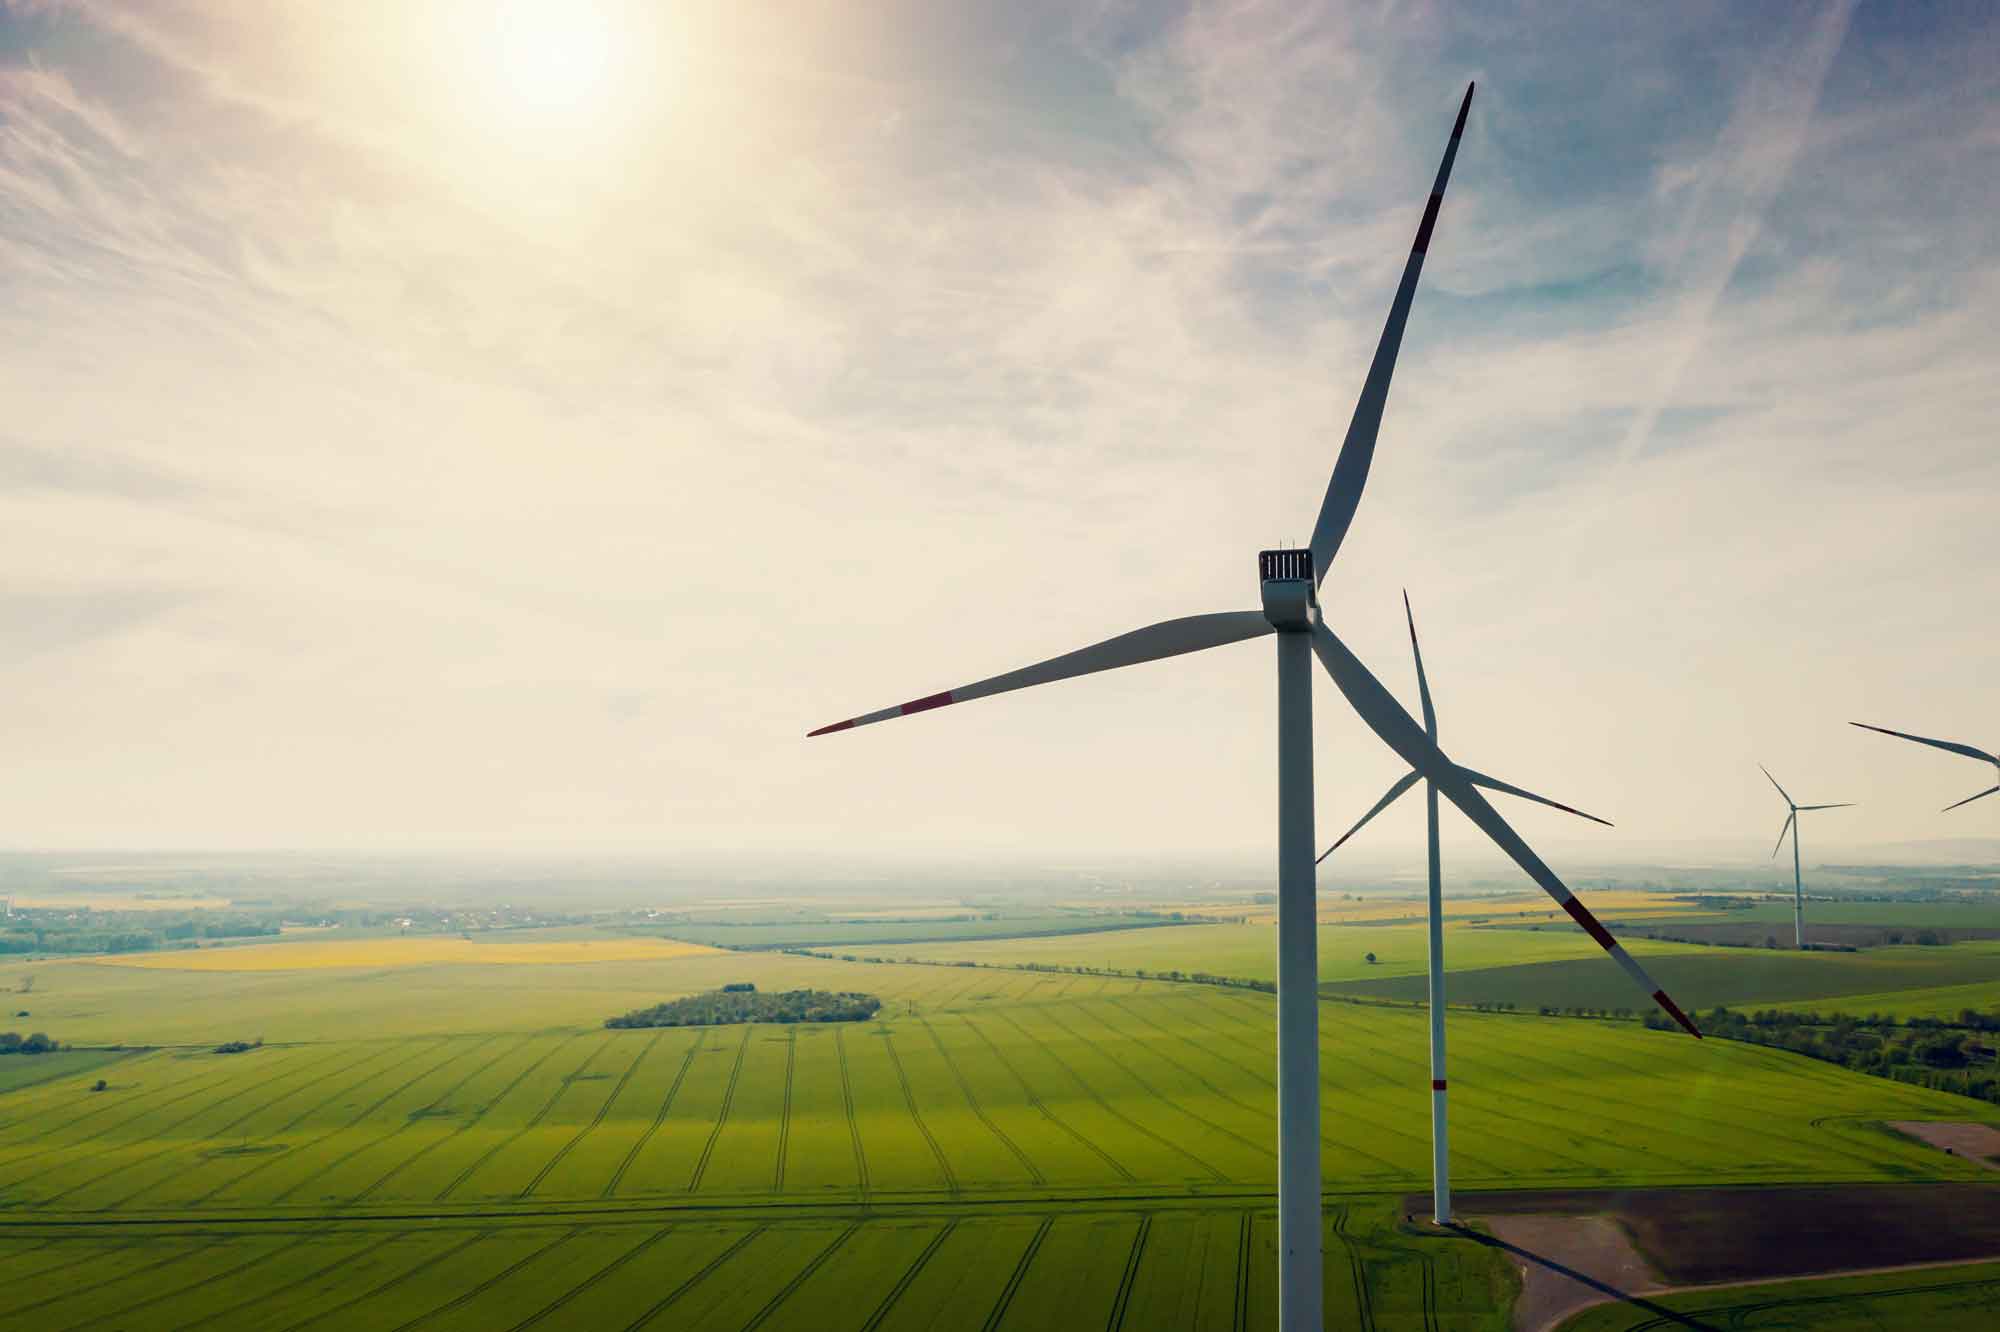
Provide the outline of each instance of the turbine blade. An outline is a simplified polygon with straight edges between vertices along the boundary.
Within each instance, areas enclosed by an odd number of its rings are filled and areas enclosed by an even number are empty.
[[[1787,820],[1781,827],[1780,833],[1770,856],[1773,860],[1782,846],[1783,840],[1794,824],[1796,813],[1796,809],[1788,812]]]
[[[1261,611],[1240,611],[1186,617],[1156,624],[1014,671],[808,731],[808,738],[1036,685],[1203,650],[1273,633],[1273,629]]]
[[[1850,722],[1856,727],[1873,731],[1992,763],[2000,767],[2000,757],[1968,745],[1956,742],[1924,737],[1858,722]]]
[[[1796,807],[1799,812],[1847,807],[1852,807],[1858,802],[1837,802],[1839,803],[1809,805]]]
[[[1424,668],[1407,591],[1403,594],[1418,683],[1426,733],[1434,743],[1438,736],[1435,714]]]
[[[1406,774],[1390,787],[1388,791],[1364,816],[1317,858],[1315,865],[1322,862],[1355,834],[1374,817],[1385,809],[1412,787],[1421,775],[1413,771]]]
[[[1463,771],[1440,751],[1394,697],[1322,621],[1311,627],[1313,648],[1330,677],[1364,722],[1395,752],[1430,781],[1575,920],[1666,1013],[1698,1039],[1700,1030],[1595,918],[1478,791]]]
[[[1947,807],[1942,812],[1948,812],[1959,807],[2000,791],[2000,785],[1996,785]]]
[[[1310,541],[1316,577],[1322,581],[1353,519],[1366,482],[1405,325],[1472,100],[1474,86],[1469,83],[1410,254],[1329,483]]]
[[[1505,793],[1563,811],[1608,827],[1615,826],[1609,821],[1559,802],[1490,777],[1459,765],[1459,772],[1475,785]]]
[[[1774,787],[1786,801],[1789,806],[1795,806],[1788,794],[1764,766],[1760,762],[1759,766]]]

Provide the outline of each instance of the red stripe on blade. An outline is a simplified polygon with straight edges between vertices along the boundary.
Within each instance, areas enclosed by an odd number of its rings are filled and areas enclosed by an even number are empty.
[[[1698,1039],[1702,1036],[1701,1032],[1680,1008],[1662,991],[1655,991],[1653,995],[1654,1000],[1687,1031]]]
[[[946,691],[901,704],[899,710],[902,715],[908,715],[948,705],[955,701],[950,692]]]
[[[1602,947],[1608,951],[1615,947],[1615,941],[1609,933],[1581,903],[1578,899],[1572,896],[1561,904],[1570,916]]]
[[[1434,1092],[1442,1092],[1446,1090],[1446,1080],[1440,1079],[1432,1080],[1431,1087]]]
[[[852,719],[848,719],[807,732],[807,738],[809,738],[853,728],[855,724]]]

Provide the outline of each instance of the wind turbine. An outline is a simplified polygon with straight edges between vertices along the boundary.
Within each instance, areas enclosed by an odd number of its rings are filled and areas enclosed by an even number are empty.
[[[1700,1033],[1474,788],[1488,782],[1454,765],[1320,619],[1316,590],[1353,520],[1368,473],[1404,328],[1473,94],[1469,85],[1319,512],[1308,550],[1263,550],[1258,557],[1262,609],[1200,615],[1160,622],[1026,667],[818,728],[808,736],[827,734],[1060,680],[1190,653],[1273,634],[1277,638],[1279,907],[1277,929],[1280,1312],[1281,1332],[1317,1332],[1321,1328],[1322,1251],[1316,930],[1310,658],[1316,655],[1355,710],[1387,744],[1436,786],[1572,915],[1687,1031]]]
[[[1433,1214],[1436,1225],[1449,1225],[1452,1219],[1449,1179],[1444,979],[1437,783],[1427,781],[1428,911],[1428,1002],[1430,1022],[1430,1065],[1433,1147]],[[1387,793],[1317,859],[1323,862],[1416,783],[1422,774],[1413,769],[1390,787]],[[1425,733],[1434,745],[1437,738],[1437,725],[1407,592],[1404,601],[1423,714]],[[1461,767],[1462,774],[1477,783],[1612,827],[1609,821]]]
[[[1800,861],[1797,814],[1804,812],[1852,806],[1854,802],[1846,802],[1802,806],[1793,801],[1766,768],[1760,763],[1760,768],[1788,805],[1788,817],[1780,832],[1772,853],[1773,859],[1781,847],[1787,832],[1791,832],[1794,846],[1795,884],[1795,946],[1802,951],[1806,947],[1803,935],[1802,882]]]
[[[1988,762],[1994,765],[1996,778],[2000,778],[2000,756],[1961,743],[1924,737],[1858,722],[1850,722],[1851,725]],[[1995,785],[1945,807],[1943,813],[2000,791],[2000,780]]]

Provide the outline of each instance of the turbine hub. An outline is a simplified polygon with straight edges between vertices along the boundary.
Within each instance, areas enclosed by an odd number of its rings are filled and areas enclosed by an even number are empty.
[[[1260,551],[1259,564],[1263,610],[1266,618],[1278,631],[1304,631],[1310,628],[1317,612],[1316,587],[1312,554],[1309,549]]]

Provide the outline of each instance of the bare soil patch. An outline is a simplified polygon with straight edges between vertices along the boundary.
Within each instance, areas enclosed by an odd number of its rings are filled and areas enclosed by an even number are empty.
[[[1962,1122],[1914,1121],[1891,1121],[1889,1127],[1941,1149],[1980,1163],[1991,1169],[2000,1170],[2000,1131],[1987,1124]]]
[[[1612,1191],[1552,1190],[1461,1195],[1458,1206],[1463,1216],[1483,1219],[1497,1230],[1510,1217],[1612,1217],[1629,1237],[1636,1251],[1668,1287],[1756,1281],[1898,1266],[2000,1257],[2000,1185],[1955,1183]],[[1544,1255],[1521,1243],[1522,1248],[1566,1266],[1576,1265],[1563,1251]],[[1429,1196],[1412,1197],[1408,1210],[1421,1212]],[[1586,1246],[1581,1261],[1598,1263],[1603,1257]],[[1568,1232],[1549,1231],[1553,1240]]]

